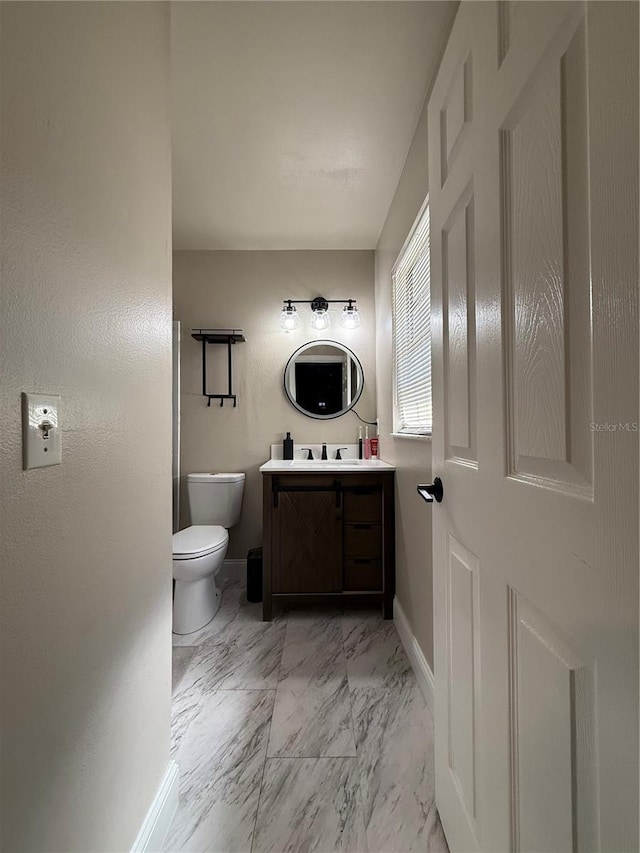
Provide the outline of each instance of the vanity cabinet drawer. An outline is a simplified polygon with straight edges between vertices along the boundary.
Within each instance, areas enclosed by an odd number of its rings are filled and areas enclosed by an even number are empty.
[[[360,590],[369,591],[381,591],[383,588],[383,578],[382,559],[361,558],[345,559],[344,570],[344,589],[348,591],[356,591]]]
[[[380,559],[382,555],[382,525],[366,522],[344,524],[344,554],[346,559],[353,558],[375,558]]]
[[[382,487],[376,485],[368,487],[345,488],[344,495],[344,516],[345,522],[370,522],[381,523],[383,513],[382,500],[383,496]]]

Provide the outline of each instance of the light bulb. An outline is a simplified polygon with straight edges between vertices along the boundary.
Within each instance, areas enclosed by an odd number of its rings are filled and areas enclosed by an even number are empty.
[[[280,317],[280,326],[287,331],[293,331],[299,327],[299,316],[296,307],[290,304],[283,307]]]
[[[311,328],[318,331],[322,331],[328,329],[330,326],[330,319],[327,310],[317,310],[312,312],[311,321]]]
[[[341,327],[348,329],[354,329],[360,326],[361,320],[357,307],[351,304],[344,306],[341,316]]]

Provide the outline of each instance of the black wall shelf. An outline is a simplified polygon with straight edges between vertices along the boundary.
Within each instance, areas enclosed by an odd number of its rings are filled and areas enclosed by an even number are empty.
[[[237,396],[233,394],[232,381],[232,345],[246,341],[241,329],[192,329],[192,338],[202,343],[202,362],[203,396],[207,397],[207,406],[211,405],[211,399],[219,400],[221,408],[227,399],[233,401],[233,406],[237,407]],[[228,363],[228,394],[212,394],[207,391],[207,376],[206,353],[207,344],[220,345],[227,345]]]

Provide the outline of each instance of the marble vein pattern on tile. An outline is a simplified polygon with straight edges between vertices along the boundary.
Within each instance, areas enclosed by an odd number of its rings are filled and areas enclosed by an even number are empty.
[[[251,853],[343,853],[366,853],[366,841],[358,780],[356,758],[343,757],[306,759],[269,758],[266,762],[254,839]]]
[[[359,687],[373,687],[391,689],[416,685],[416,679],[394,624],[391,620],[383,620],[379,614],[354,612],[345,614],[342,619],[342,629],[350,690]]]
[[[165,851],[185,853],[233,853],[245,853],[250,850],[257,811],[270,722],[273,706],[274,691],[220,691],[204,696],[200,710],[184,738],[176,759],[180,770],[180,794],[179,805],[164,846]]]
[[[180,691],[198,689],[204,693],[219,689],[233,690],[272,689],[276,687],[285,632],[285,622],[251,623],[230,624],[223,632],[211,637],[200,646],[180,686]]]
[[[195,647],[185,646],[174,646],[172,650],[172,693],[175,693],[181,680],[186,672],[190,663],[196,652]]]
[[[405,687],[395,691],[357,687],[351,693],[362,798],[369,853],[410,853],[421,851],[449,853],[436,809],[435,800],[433,723],[419,688]]]
[[[268,756],[294,757],[355,756],[355,745],[345,659],[341,640],[335,637],[327,642],[285,642],[281,663],[268,750]]]
[[[337,642],[342,644],[341,620],[342,611],[337,609],[316,609],[312,610],[291,608],[287,614],[287,622],[285,644],[307,642],[324,643]]]
[[[189,727],[200,711],[203,697],[203,693],[197,684],[187,687],[182,686],[173,694],[171,710],[171,736],[170,751],[171,757],[175,758]]]

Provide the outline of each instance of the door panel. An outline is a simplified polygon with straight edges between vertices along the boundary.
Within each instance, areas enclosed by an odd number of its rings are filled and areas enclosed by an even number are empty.
[[[461,3],[429,102],[429,140],[434,428],[433,473],[444,481],[444,502],[431,505],[434,533],[436,801],[452,851],[638,851],[638,439],[637,203],[638,85],[637,4],[589,2]]]
[[[511,60],[512,56],[518,53],[526,44],[532,33],[532,24],[534,33],[539,22],[543,24],[547,21],[529,8],[532,4],[519,0],[497,0],[498,63],[499,67],[507,57]],[[513,46],[511,57],[509,54]]]
[[[441,149],[442,153],[441,164],[441,183],[444,184],[453,163],[463,143],[471,122],[473,109],[472,98],[472,74],[471,57],[469,53],[458,65],[455,71],[448,94],[440,112]]]
[[[467,187],[443,230],[443,280],[444,334],[445,338],[444,357],[445,379],[447,458],[467,464],[477,465],[475,366],[475,276],[473,247],[474,243],[474,211],[472,187]]]
[[[449,768],[453,782],[464,807],[470,830],[476,835],[477,798],[476,781],[476,727],[477,689],[479,684],[478,627],[478,560],[453,537],[449,535],[448,550],[448,609],[447,616],[449,644],[448,674]]]
[[[590,289],[589,270],[589,199],[587,186],[585,40],[584,23],[579,24],[569,42],[547,55],[518,99],[500,131],[501,178],[503,207],[502,218],[503,271],[509,474],[515,478],[592,497],[592,442]]]
[[[593,664],[585,665],[559,631],[522,597],[509,589],[509,639],[511,730],[511,782],[514,799],[512,817],[512,850],[535,850],[541,853],[556,853],[597,849],[598,829],[598,806],[596,792],[596,778],[594,672]]]

